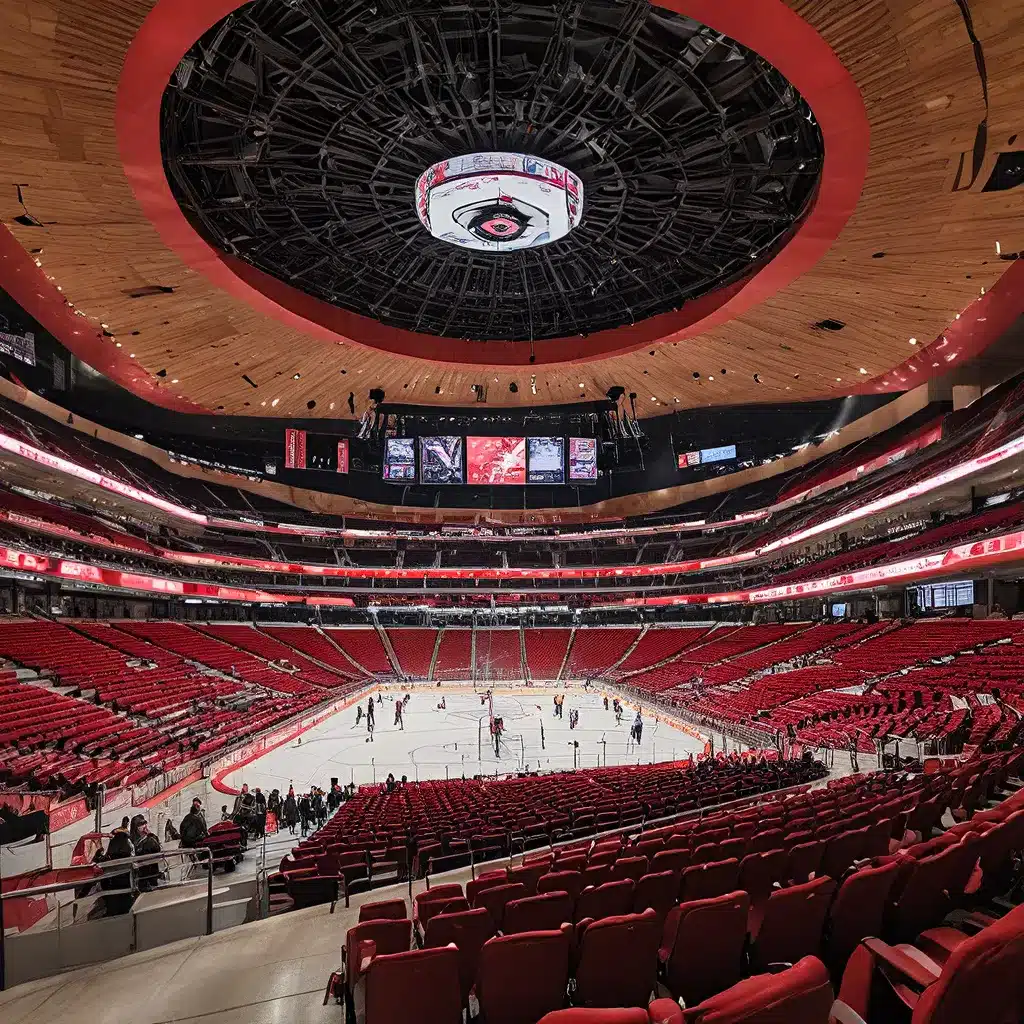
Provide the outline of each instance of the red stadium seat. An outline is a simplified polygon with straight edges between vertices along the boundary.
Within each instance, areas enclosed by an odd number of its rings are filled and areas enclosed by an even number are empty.
[[[747,893],[737,891],[716,898],[683,904],[670,911],[665,922],[659,957],[665,972],[666,983],[673,996],[692,1006],[740,981],[750,905]]]
[[[402,920],[407,918],[408,912],[406,901],[402,899],[389,900],[363,904],[359,909],[358,922],[362,922],[374,920]]]
[[[659,943],[661,931],[657,914],[651,909],[642,913],[608,918],[593,922],[581,922],[577,930],[578,956],[575,974],[576,982],[575,1002],[590,1007],[647,1006],[656,985]]]
[[[823,876],[810,882],[773,892],[765,904],[752,907],[750,927],[751,944],[750,953],[751,969],[756,972],[766,970],[769,965],[777,963],[795,963],[804,956],[817,956],[821,949],[824,926],[836,884],[830,877]]]
[[[432,917],[427,927],[424,942],[424,948],[434,948],[455,944],[459,954],[459,973],[462,998],[464,1005],[476,980],[480,954],[484,943],[494,935],[494,927],[489,912],[482,907],[453,914],[442,914]]]
[[[578,922],[586,918],[597,920],[603,918],[628,914],[632,909],[635,884],[631,879],[608,882],[596,887],[584,890],[576,902],[574,921]]]
[[[571,929],[567,927],[557,931],[531,932],[493,938],[486,942],[481,952],[476,988],[482,1015],[487,1024],[534,1024],[547,1013],[564,1007],[569,975]]]
[[[459,981],[459,955],[457,949],[447,947],[375,956],[365,974],[365,1024],[462,1024],[462,1004]]]
[[[502,930],[505,935],[530,931],[558,930],[563,923],[572,923],[574,901],[570,895],[563,891],[542,894],[509,901],[504,908]]]
[[[524,898],[528,895],[526,887],[523,883],[508,883],[484,890],[477,895],[475,906],[485,908],[489,913],[494,926],[498,930],[502,929],[505,910],[507,903]]]
[[[825,966],[813,957],[806,957],[782,973],[756,976],[747,979],[691,1008],[683,1009],[682,1020],[688,1024],[828,1024],[833,1000],[833,992]]]
[[[966,1021],[979,1021],[985,1024],[1017,1024],[1024,1019],[1024,907],[1019,907],[959,945],[939,971],[913,954],[913,947],[891,946],[876,938],[865,939],[855,950],[845,970],[837,1004],[833,1011],[836,1024],[882,1024],[891,1019],[895,1007],[902,1007],[904,1015],[910,1010],[912,1024],[962,1024]]]

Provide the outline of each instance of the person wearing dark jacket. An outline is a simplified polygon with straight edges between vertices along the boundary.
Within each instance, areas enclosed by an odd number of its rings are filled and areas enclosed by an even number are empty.
[[[289,791],[282,805],[282,809],[284,820],[288,827],[291,835],[295,835],[295,829],[299,819],[298,805],[293,792]]]
[[[327,815],[326,806],[322,792],[318,789],[313,791],[311,799],[311,808],[318,827],[321,827],[326,821]]]
[[[253,827],[257,838],[261,838],[265,835],[268,806],[266,798],[258,786],[254,792],[254,806]]]
[[[183,819],[179,829],[181,846],[187,848],[195,848],[207,837],[208,831],[205,816],[202,810],[202,804],[199,798],[194,798],[189,812]]]
[[[301,821],[301,833],[304,838],[307,834],[313,817],[313,808],[308,794],[303,794],[299,802],[299,813]]]
[[[118,827],[112,835],[103,862],[105,868],[112,861],[131,857],[134,853],[128,830]],[[107,917],[128,913],[135,899],[135,894],[131,892],[103,896],[104,907]],[[106,892],[131,888],[131,876],[128,870],[122,874],[105,875],[100,881],[100,888]]]
[[[267,799],[267,807],[268,813],[274,814],[277,819],[280,820],[282,811],[282,799],[279,790],[275,788],[271,793]]]
[[[132,819],[130,834],[136,856],[147,856],[161,853],[161,846],[158,837],[149,832],[148,823],[144,815],[138,814]],[[139,865],[136,869],[136,876],[139,890],[145,892],[158,887],[161,875],[160,863],[154,863]]]

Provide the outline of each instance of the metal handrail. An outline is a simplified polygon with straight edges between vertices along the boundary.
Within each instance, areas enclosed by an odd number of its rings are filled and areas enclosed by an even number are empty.
[[[207,897],[205,934],[213,935],[213,889],[214,851],[208,847],[171,849],[157,854],[140,855],[102,862],[103,867],[114,869],[72,881],[58,882],[0,893],[0,991],[6,991],[6,958],[3,907],[6,900],[46,895],[76,889],[87,884],[92,885],[97,884],[105,878],[118,878],[128,873],[130,881],[128,889],[106,890],[103,895],[127,894],[136,890],[136,872],[138,867],[166,862],[170,858],[205,861],[207,872]],[[189,883],[183,881],[169,883],[154,887],[164,890],[182,887]]]

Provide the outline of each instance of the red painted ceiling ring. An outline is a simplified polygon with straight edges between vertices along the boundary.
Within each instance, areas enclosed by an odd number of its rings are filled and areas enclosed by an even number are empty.
[[[855,81],[817,31],[780,0],[660,0],[659,6],[707,25],[765,58],[798,90],[813,111],[824,140],[825,156],[817,193],[811,208],[781,251],[749,277],[687,303],[678,311],[657,315],[634,325],[598,332],[584,339],[574,336],[533,342],[475,341],[436,337],[394,328],[333,306],[293,288],[214,248],[192,227],[176,201],[164,172],[160,132],[160,109],[165,88],[183,56],[206,31],[242,5],[246,0],[158,0],[128,50],[117,94],[116,128],[124,169],[140,205],[165,242],[189,267],[249,306],[288,325],[329,342],[341,342],[446,364],[508,365],[544,364],[578,363],[693,337],[747,312],[812,269],[836,241],[857,206],[867,172],[870,132],[865,105]]]

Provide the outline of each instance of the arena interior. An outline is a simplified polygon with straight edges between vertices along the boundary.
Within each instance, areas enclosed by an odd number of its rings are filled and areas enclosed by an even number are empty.
[[[999,0],[0,0],[0,1019],[6,1024],[954,1024],[1024,1021],[1024,477],[1024,175],[1024,6]]]

